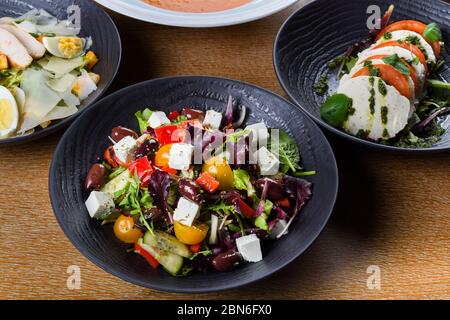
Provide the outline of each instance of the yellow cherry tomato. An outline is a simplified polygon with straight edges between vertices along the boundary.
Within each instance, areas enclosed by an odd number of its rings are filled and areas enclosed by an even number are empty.
[[[172,146],[172,144],[167,144],[163,146],[157,151],[157,152],[155,156],[155,165],[160,168],[169,166],[169,158],[170,150]]]
[[[126,243],[136,243],[143,235],[142,231],[139,228],[135,227],[134,219],[129,216],[122,215],[115,221],[114,228],[114,232],[117,238],[122,241]]]
[[[174,225],[174,229],[175,235],[179,241],[185,244],[190,245],[195,245],[201,243],[206,237],[208,232],[209,226],[203,223],[195,223],[191,226],[185,225],[175,220]]]
[[[213,157],[208,159],[205,163],[202,168],[202,172],[207,172],[213,176],[218,182],[219,180],[220,185],[219,190],[225,190],[233,188],[234,176],[233,172],[228,162],[224,158],[220,157]]]

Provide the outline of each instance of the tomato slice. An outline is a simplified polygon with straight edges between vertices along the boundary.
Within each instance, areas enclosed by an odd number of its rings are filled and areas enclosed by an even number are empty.
[[[392,66],[383,64],[374,64],[372,68],[376,68],[380,70],[380,76],[384,81],[390,85],[395,87],[400,93],[400,94],[404,96],[410,100],[412,100],[412,98],[408,81],[406,77]],[[360,76],[366,76],[370,75],[369,68],[367,67],[363,67],[355,73],[352,77],[353,78]]]
[[[155,270],[159,265],[159,263],[150,253],[137,243],[134,244],[135,250],[136,254],[137,253],[146,259],[146,260]]]
[[[390,32],[402,30],[407,30],[415,32],[422,36],[427,24],[414,20],[401,20],[403,21],[398,21],[391,24],[387,26],[383,29],[381,31],[376,38],[378,41],[385,33]],[[424,38],[432,47],[437,58],[440,54],[441,47],[439,41],[428,41],[424,36]]]
[[[410,75],[409,75],[414,83],[416,95],[417,94],[419,93],[419,86],[420,86],[417,75],[415,70],[406,60],[402,59],[400,59],[407,67],[409,69]],[[372,60],[381,59],[387,56],[388,55],[373,55],[375,56],[371,56],[363,60],[359,63],[357,64],[361,64],[365,62],[365,61]]]
[[[389,41],[378,45],[374,47],[374,49],[392,46],[397,46],[408,50],[413,53],[417,57],[424,67],[425,69],[425,76],[426,76],[428,72],[428,68],[426,59],[424,55],[420,49],[416,46],[408,43],[400,43],[396,41]]]
[[[201,243],[193,245],[190,246],[190,248],[191,252],[196,253],[198,253],[200,251]]]
[[[205,190],[210,193],[213,193],[218,190],[220,186],[220,182],[213,177],[212,175],[207,172],[204,172],[200,174],[200,176],[196,179],[196,183],[202,187]]]

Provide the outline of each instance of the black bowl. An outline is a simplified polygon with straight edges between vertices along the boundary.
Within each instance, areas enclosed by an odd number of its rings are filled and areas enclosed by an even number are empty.
[[[32,134],[4,139],[0,139],[0,146],[28,142],[48,135],[66,126],[85,109],[98,100],[109,87],[115,77],[119,67],[122,52],[120,36],[114,23],[110,17],[99,7],[93,1],[87,0],[35,0],[27,1],[5,0],[1,2],[0,11],[0,17],[8,16],[17,17],[33,9],[43,9],[60,19],[68,19],[67,8],[72,5],[76,5],[80,7],[81,11],[81,29],[80,36],[86,37],[91,36],[93,41],[92,50],[96,53],[99,58],[99,62],[94,68],[94,72],[98,73],[101,77],[101,81],[98,85],[98,89],[82,102],[77,113],[67,118],[52,122],[50,126],[44,129],[38,129]]]
[[[275,41],[273,53],[274,66],[279,80],[283,88],[292,100],[320,125],[324,128],[351,142],[368,147],[391,152],[416,153],[444,151],[450,149],[450,115],[443,119],[443,126],[446,131],[441,140],[429,148],[406,149],[385,145],[358,138],[328,124],[321,119],[319,112],[320,106],[324,99],[316,94],[313,89],[313,84],[318,81],[321,75],[328,73],[330,81],[330,92],[334,92],[338,85],[336,74],[328,70],[327,63],[334,58],[343,54],[354,43],[367,37],[369,33],[365,23],[369,15],[365,13],[369,5],[379,5],[382,15],[392,3],[395,7],[391,22],[406,19],[415,19],[425,23],[436,22],[441,26],[445,43],[450,45],[450,4],[435,0],[337,0],[333,1],[323,0],[317,0],[300,9],[290,16],[280,29]],[[447,62],[441,75],[442,79],[450,82],[450,54],[444,51],[443,56]]]
[[[263,278],[282,268],[296,258],[308,248],[324,227],[332,211],[335,202],[338,185],[337,167],[333,153],[326,139],[317,126],[304,113],[282,98],[266,90],[241,82],[218,78],[193,76],[164,78],[143,82],[123,89],[103,99],[87,110],[75,121],[65,133],[58,145],[51,164],[49,179],[50,198],[57,219],[61,227],[73,244],[89,259],[103,269],[125,280],[135,284],[164,291],[183,292],[209,292],[237,287]],[[230,94],[242,105],[247,106],[251,112],[247,120],[248,123],[264,120],[270,127],[284,129],[290,133],[299,144],[304,167],[308,170],[317,170],[318,174],[310,178],[313,183],[313,195],[292,227],[288,235],[273,243],[266,249],[264,261],[254,264],[247,264],[227,273],[212,272],[208,273],[199,273],[183,278],[171,276],[161,269],[153,270],[139,255],[126,253],[125,248],[115,237],[110,226],[100,226],[99,222],[90,218],[83,204],[88,195],[83,189],[83,181],[89,168],[110,143],[108,136],[113,127],[123,125],[138,130],[138,125],[133,115],[137,111],[149,106],[167,112],[187,106],[225,111],[227,99]]]

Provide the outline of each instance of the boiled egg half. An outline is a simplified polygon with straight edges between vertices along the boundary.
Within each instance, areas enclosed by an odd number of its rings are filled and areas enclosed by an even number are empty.
[[[16,101],[14,97],[8,89],[4,86],[0,86],[0,138],[5,138],[9,136],[9,135],[17,130],[19,119],[19,113]]]
[[[55,37],[44,37],[42,40],[43,44],[48,52],[57,57],[68,59],[71,59],[79,56],[82,54],[85,47],[86,41],[85,39],[77,37],[71,37],[57,36]]]

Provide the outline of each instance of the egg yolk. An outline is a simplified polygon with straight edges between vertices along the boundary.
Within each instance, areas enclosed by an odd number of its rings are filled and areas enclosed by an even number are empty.
[[[3,130],[8,129],[11,127],[13,120],[13,107],[9,100],[5,99],[0,99],[0,130]]]
[[[74,57],[80,53],[83,48],[83,42],[81,38],[73,37],[61,37],[58,43],[58,48],[59,50],[64,56],[69,58]]]

